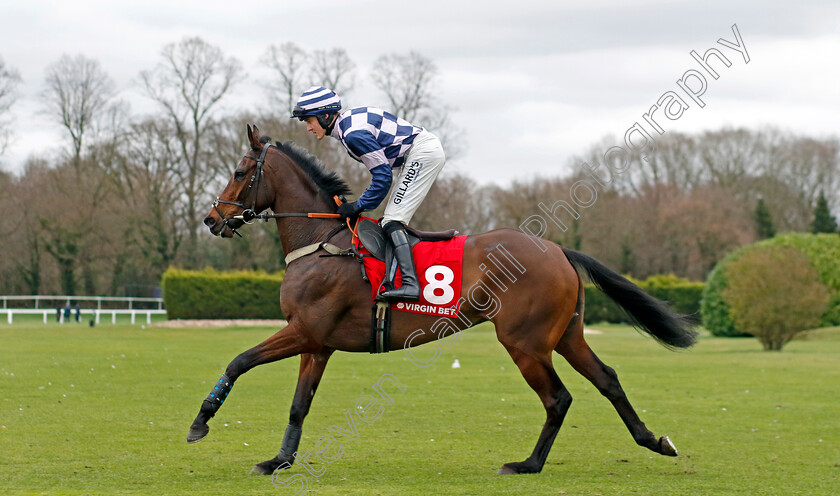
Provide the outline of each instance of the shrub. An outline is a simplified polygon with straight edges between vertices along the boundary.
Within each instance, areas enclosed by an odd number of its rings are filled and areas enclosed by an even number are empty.
[[[603,293],[592,284],[584,284],[585,294],[584,323],[589,324],[599,322],[607,322],[614,323],[629,322],[628,318],[618,305],[617,305]]]
[[[705,284],[678,277],[672,274],[665,275],[654,275],[643,281],[628,278],[639,286],[650,295],[666,302],[677,312],[685,314],[699,314],[701,298]],[[591,284],[585,284],[586,296],[584,318],[586,323],[602,322],[625,323],[630,322],[624,311],[610,299]]]
[[[724,337],[741,337],[750,335],[737,329],[729,314],[729,306],[723,298],[722,293],[727,286],[726,272],[725,267],[737,260],[747,248],[729,253],[722,261],[720,261],[710,273],[702,296],[700,308],[703,326],[715,336]]]
[[[820,327],[827,327],[840,326],[840,290],[831,296],[828,309],[823,315],[820,322]]]
[[[705,283],[678,277],[672,274],[666,275],[656,275],[648,277],[640,286],[648,293],[652,296],[668,303],[674,311],[682,314],[695,315],[699,317],[700,307],[703,291],[705,287]]]
[[[818,273],[812,266],[808,257],[796,248],[769,244],[746,252],[727,267],[728,283],[722,294],[729,307],[729,313],[737,328],[756,336],[766,350],[779,350],[799,332],[816,326],[827,309],[830,296],[829,288],[819,281]]]
[[[736,261],[744,254],[754,249],[760,249],[764,246],[787,246],[796,248],[807,256],[819,276],[819,280],[827,286],[832,294],[832,302],[824,315],[820,325],[840,325],[840,299],[836,296],[840,290],[840,236],[833,234],[788,233],[750,245],[744,246],[732,252],[719,262],[709,275],[701,304],[701,313],[703,324],[713,335],[727,337],[748,335],[738,330],[729,314],[729,307],[721,295],[727,286],[727,267]]]
[[[219,272],[209,268],[201,271],[192,271],[170,268],[162,276],[163,296],[169,319],[231,319],[236,318],[277,319],[283,317],[279,302],[280,289],[283,278],[283,273],[271,274],[249,271]]]

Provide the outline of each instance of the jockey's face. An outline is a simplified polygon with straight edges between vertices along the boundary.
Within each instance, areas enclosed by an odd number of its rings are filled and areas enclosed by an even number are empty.
[[[312,132],[316,137],[319,140],[323,139],[326,133],[326,131],[320,124],[315,116],[306,116],[305,120],[307,127],[307,131]]]

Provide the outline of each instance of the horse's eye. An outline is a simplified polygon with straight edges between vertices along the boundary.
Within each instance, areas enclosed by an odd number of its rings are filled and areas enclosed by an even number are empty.
[[[244,178],[245,174],[246,174],[245,171],[237,170],[236,172],[235,170],[234,177],[236,179],[240,179]]]

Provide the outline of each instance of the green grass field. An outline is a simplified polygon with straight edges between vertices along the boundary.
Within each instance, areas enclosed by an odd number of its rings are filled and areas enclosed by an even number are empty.
[[[594,326],[605,333],[586,338],[602,359],[616,369],[628,396],[644,421],[658,435],[669,434],[681,453],[677,458],[662,457],[635,445],[610,403],[556,355],[556,368],[575,399],[541,475],[499,476],[494,473],[504,462],[523,460],[531,451],[544,419],[544,410],[496,339],[490,325],[467,331],[432,367],[418,368],[397,351],[384,356],[337,354],[332,358],[304,428],[301,451],[314,450],[315,441],[334,425],[347,427],[344,411],[353,411],[360,396],[376,393],[371,386],[385,373],[393,374],[408,389],[404,392],[389,389],[394,402],[375,423],[355,422],[359,439],[340,438],[342,457],[329,465],[315,459],[308,469],[324,472],[317,478],[299,463],[277,480],[299,473],[312,495],[486,495],[834,495],[840,488],[840,331],[826,330],[789,344],[782,353],[761,352],[757,340],[704,338],[689,352],[671,353],[625,326]],[[262,366],[243,376],[211,425],[209,437],[194,446],[184,442],[187,430],[209,388],[234,356],[274,332],[270,329],[167,329],[133,326],[31,324],[0,325],[0,494],[292,495],[300,484],[278,489],[270,477],[249,475],[252,466],[279,451],[297,373],[298,358]],[[428,345],[415,350],[418,358],[430,358],[435,350]],[[450,368],[457,357],[462,368]]]

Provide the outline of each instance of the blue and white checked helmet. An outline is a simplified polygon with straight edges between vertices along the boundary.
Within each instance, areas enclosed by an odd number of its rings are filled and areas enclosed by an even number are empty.
[[[307,116],[314,116],[334,113],[340,111],[342,106],[341,101],[338,95],[328,88],[317,86],[313,86],[303,93],[298,100],[291,117],[296,117],[302,120]]]

